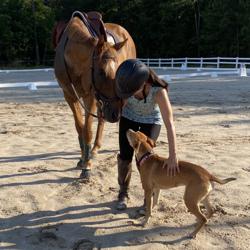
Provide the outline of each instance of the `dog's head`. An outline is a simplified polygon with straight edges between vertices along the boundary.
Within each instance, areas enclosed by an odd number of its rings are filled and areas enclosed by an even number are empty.
[[[143,144],[148,151],[152,151],[152,148],[155,147],[155,143],[152,139],[148,138],[145,134],[139,131],[136,132],[131,129],[129,129],[126,134],[130,145],[135,151],[137,154],[139,151],[140,145]]]

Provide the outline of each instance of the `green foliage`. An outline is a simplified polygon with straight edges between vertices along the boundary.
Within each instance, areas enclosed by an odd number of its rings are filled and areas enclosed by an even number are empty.
[[[54,53],[51,43],[51,34],[54,24],[59,20],[69,20],[74,10],[86,12],[94,10],[102,13],[104,21],[118,23],[127,29],[135,41],[139,57],[150,57],[223,56],[233,56],[250,57],[250,1],[246,0],[165,0],[76,0],[0,0],[0,65],[16,65],[21,61],[25,64],[30,63],[34,65],[48,64],[50,59],[53,59]]]

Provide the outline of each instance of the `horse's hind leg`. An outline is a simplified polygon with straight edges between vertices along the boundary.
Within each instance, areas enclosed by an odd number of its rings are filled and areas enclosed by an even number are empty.
[[[81,106],[78,100],[73,98],[65,92],[64,93],[64,97],[72,111],[74,117],[75,125],[78,135],[79,142],[81,151],[81,158],[77,165],[78,168],[82,168],[83,166],[84,156],[84,152],[83,133],[83,129],[84,125],[83,118],[83,113],[81,107]]]

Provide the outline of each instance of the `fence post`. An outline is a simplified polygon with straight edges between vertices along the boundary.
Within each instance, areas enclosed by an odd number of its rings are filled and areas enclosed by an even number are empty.
[[[149,58],[147,58],[147,66],[151,66],[149,64]]]
[[[203,57],[201,57],[200,60],[200,67],[202,70],[203,66]]]
[[[174,66],[173,57],[171,60],[171,66],[173,69]]]
[[[237,70],[238,66],[239,58],[237,57],[236,58],[236,62],[235,67]]]
[[[159,58],[159,68],[161,68],[161,58]]]
[[[217,68],[221,67],[220,66],[220,57],[217,57]]]

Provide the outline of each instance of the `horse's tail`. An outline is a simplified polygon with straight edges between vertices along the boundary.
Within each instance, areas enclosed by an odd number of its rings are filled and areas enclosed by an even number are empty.
[[[213,175],[211,175],[210,180],[211,181],[216,182],[220,184],[225,184],[231,181],[233,181],[237,179],[232,177],[231,178],[221,179],[220,179]]]

